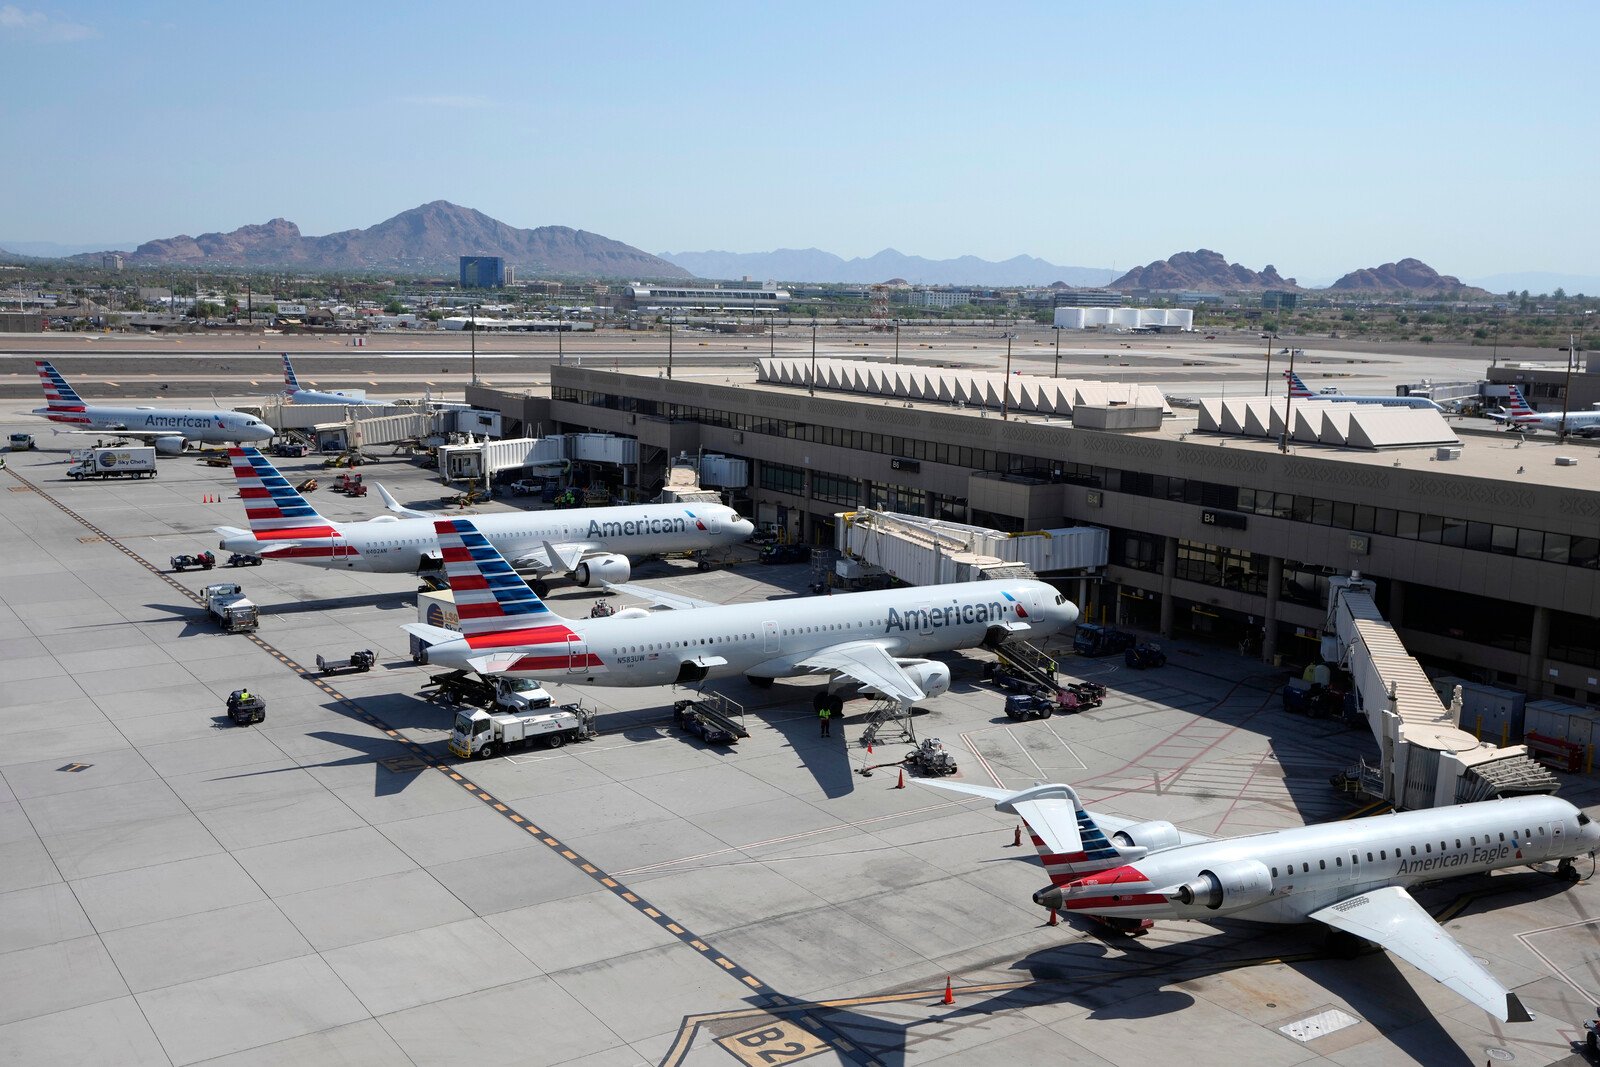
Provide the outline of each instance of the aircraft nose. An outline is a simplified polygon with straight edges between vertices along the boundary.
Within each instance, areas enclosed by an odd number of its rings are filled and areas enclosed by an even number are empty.
[[[1080,616],[1080,611],[1078,606],[1073,602],[1069,600],[1064,602],[1060,605],[1061,619],[1061,625],[1064,627],[1074,625],[1078,620]]]
[[[741,541],[746,540],[754,534],[755,530],[754,524],[751,520],[741,518],[731,523],[729,527],[732,532],[736,534]]]

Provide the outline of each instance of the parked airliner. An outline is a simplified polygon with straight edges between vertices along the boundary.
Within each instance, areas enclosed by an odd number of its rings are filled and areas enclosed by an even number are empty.
[[[259,418],[242,412],[217,409],[158,408],[145,406],[119,407],[86,403],[49,361],[35,361],[46,398],[46,406],[30,413],[73,428],[62,432],[88,434],[110,432],[119,436],[143,440],[154,445],[161,454],[175,455],[182,451],[186,442],[218,444],[265,440],[274,435],[274,430]]]
[[[429,645],[427,661],[482,673],[555,680],[570,684],[633,687],[685,684],[737,675],[763,680],[828,671],[831,685],[814,700],[840,710],[844,700],[835,690],[845,678],[905,704],[949,690],[950,668],[924,655],[999,642],[1019,632],[1042,638],[1074,624],[1079,610],[1044,581],[1000,579],[957,584],[728,605],[709,604],[633,586],[618,587],[678,610],[656,612],[634,607],[600,619],[566,620],[552,612],[507,564],[472,519],[439,520],[437,532],[462,631],[458,632],[415,622],[403,628]]]
[[[1439,405],[1427,397],[1390,395],[1353,395],[1340,392],[1332,386],[1319,393],[1312,393],[1297,374],[1285,371],[1284,376],[1288,382],[1289,394],[1294,400],[1315,400],[1364,404],[1394,407],[1402,407],[1443,411]]]
[[[566,575],[585,587],[627,580],[631,570],[628,556],[701,550],[743,542],[753,533],[753,524],[722,504],[654,504],[590,509],[492,514],[476,517],[486,533],[520,568],[542,575]],[[240,495],[244,502],[250,528],[217,527],[222,551],[248,553],[321,567],[394,573],[413,572],[440,556],[434,516],[403,518],[385,515],[361,522],[335,522],[324,517],[254,447],[229,450]]]
[[[919,781],[922,785],[994,801],[995,809],[1018,816],[1028,828],[1052,884],[1034,894],[1034,901],[1047,908],[1088,915],[1122,928],[1157,918],[1207,920],[1221,916],[1272,923],[1317,922],[1377,943],[1505,1022],[1531,1020],[1519,999],[1442,929],[1402,887],[1443,878],[1557,860],[1564,875],[1575,876],[1574,859],[1600,850],[1600,825],[1572,804],[1550,796],[1525,796],[1215,839],[1177,829],[1171,822],[1130,820],[1086,811],[1071,786],[1051,783],[1019,791],[940,781]]]
[[[288,354],[282,353],[285,382],[284,397],[290,404],[333,404],[349,406],[389,406],[389,401],[369,399],[336,391],[320,391],[306,389],[300,386]]]
[[[1581,436],[1600,435],[1600,411],[1569,411],[1564,416],[1560,413],[1541,413],[1531,408],[1516,385],[1512,384],[1509,388],[1508,407],[1506,413],[1490,413],[1490,418],[1507,424],[1508,429],[1530,433],[1536,430],[1544,430],[1561,433],[1564,419],[1566,432]]]

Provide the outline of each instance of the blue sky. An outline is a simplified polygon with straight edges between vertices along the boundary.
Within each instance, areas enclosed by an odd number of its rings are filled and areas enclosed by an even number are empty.
[[[714,4],[340,3],[220,4],[6,2],[0,2],[0,129],[8,149],[0,237],[64,242],[137,241],[288,217],[310,235],[369,225],[428,200],[450,199],[519,226],[561,224],[594,231],[653,252],[818,247],[851,258],[887,247],[931,257],[1036,255],[1060,264],[1125,268],[1203,245],[1249,266],[1314,280],[1409,255],[1465,278],[1521,269],[1596,274],[1596,93],[1586,66],[1600,23],[1595,3],[1095,4]]]

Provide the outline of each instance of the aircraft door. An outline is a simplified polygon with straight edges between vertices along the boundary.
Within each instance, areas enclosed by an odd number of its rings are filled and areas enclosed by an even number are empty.
[[[722,523],[720,517],[710,514],[706,514],[701,520],[709,534],[716,535],[721,533],[722,529]]]
[[[572,634],[568,638],[569,673],[581,673],[587,669],[589,659],[584,639],[580,635]]]
[[[932,604],[918,604],[912,609],[917,615],[919,626],[918,631],[920,635],[931,635],[933,631],[932,613]]]
[[[353,567],[359,558],[359,553],[352,547],[347,539],[335,535],[331,540],[330,558],[333,566]]]
[[[1562,821],[1558,819],[1552,821],[1552,829],[1550,857],[1559,858],[1563,857],[1562,847],[1564,835],[1564,827]]]
[[[779,650],[778,627],[775,621],[766,621],[762,623],[764,643],[763,642],[763,652],[770,654],[776,654]]]

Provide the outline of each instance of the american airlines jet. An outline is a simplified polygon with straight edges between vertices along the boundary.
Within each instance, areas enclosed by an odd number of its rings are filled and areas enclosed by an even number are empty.
[[[149,442],[162,454],[175,455],[182,451],[187,441],[208,444],[239,443],[269,439],[275,431],[260,419],[242,412],[216,409],[155,408],[146,406],[118,407],[86,403],[49,361],[35,361],[46,398],[46,406],[30,413],[73,428],[62,432],[91,434],[108,432]]]
[[[1151,918],[1208,920],[1223,916],[1270,923],[1316,922],[1379,944],[1506,1023],[1531,1021],[1520,1000],[1433,920],[1402,887],[1445,877],[1555,861],[1563,875],[1575,878],[1574,859],[1600,850],[1600,825],[1569,802],[1548,796],[1525,796],[1217,839],[1183,831],[1166,821],[1137,821],[1086,811],[1071,786],[1050,783],[1019,791],[949,782],[919,781],[922,785],[991,800],[997,810],[1018,816],[1028,828],[1052,884],[1034,894],[1033,901],[1051,910],[1088,915],[1125,929]]]
[[[1443,412],[1439,405],[1427,397],[1418,396],[1378,395],[1354,395],[1341,393],[1336,388],[1330,387],[1319,393],[1312,393],[1296,373],[1285,371],[1284,376],[1288,383],[1289,395],[1296,400],[1315,400],[1425,409]]]
[[[1019,632],[1043,638],[1075,623],[1079,610],[1048,584],[1035,580],[998,580],[731,605],[714,605],[630,586],[624,588],[677,610],[658,612],[633,607],[600,619],[566,620],[552,612],[502,558],[472,519],[439,520],[437,532],[461,627],[459,632],[414,622],[403,629],[430,644],[427,661],[483,673],[553,680],[569,684],[636,687],[697,683],[708,679],[744,675],[756,682],[822,671],[830,674],[830,686],[814,700],[840,711],[844,700],[834,689],[844,680],[857,681],[876,694],[908,704],[949,690],[950,667],[925,655],[999,642]]]
[[[389,406],[389,401],[363,398],[335,391],[327,392],[306,389],[300,386],[288,354],[282,353],[285,382],[284,397],[290,404],[334,404],[350,406]]]
[[[1530,433],[1536,430],[1545,430],[1558,433],[1562,432],[1564,420],[1566,432],[1581,436],[1591,436],[1600,435],[1600,411],[1569,411],[1564,416],[1560,413],[1541,413],[1532,409],[1520,392],[1520,388],[1514,384],[1509,386],[1509,402],[1506,414],[1491,413],[1489,418],[1506,423],[1508,429]]]
[[[743,542],[753,533],[753,524],[724,504],[661,504],[540,512],[523,511],[477,516],[484,531],[520,568],[540,574],[566,575],[585,587],[627,580],[631,570],[628,556],[699,550]],[[334,522],[322,516],[255,448],[234,448],[229,452],[250,528],[217,527],[222,551],[247,553],[321,567],[391,573],[415,572],[427,560],[440,557],[434,517],[406,518],[385,515],[361,522]]]

